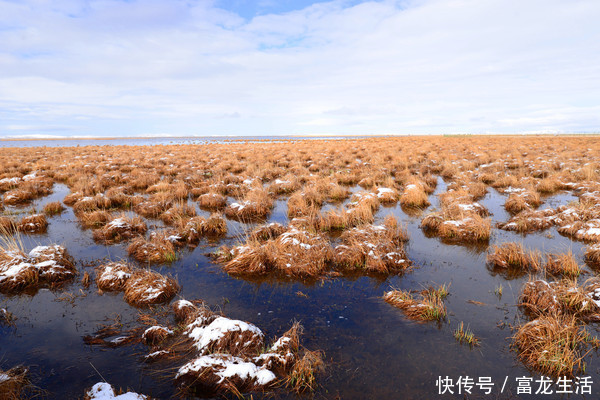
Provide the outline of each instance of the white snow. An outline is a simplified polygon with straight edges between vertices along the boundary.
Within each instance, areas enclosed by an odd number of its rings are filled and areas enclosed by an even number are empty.
[[[234,320],[224,317],[219,317],[206,326],[201,326],[205,323],[206,318],[201,316],[201,317],[188,326],[188,328],[185,333],[189,337],[195,341],[194,345],[199,351],[203,351],[210,345],[217,342],[229,332],[250,332],[256,337],[262,339],[263,335],[262,331],[256,326],[240,320]]]
[[[94,385],[87,393],[90,399],[91,400],[143,400],[147,399],[147,396],[139,394],[133,392],[129,392],[116,396],[114,390],[110,384],[103,382],[99,382]]]
[[[217,383],[221,383],[227,378],[238,377],[243,380],[253,380],[258,385],[263,386],[275,380],[276,378],[275,374],[267,369],[256,366],[254,363],[246,362],[241,358],[223,354],[210,354],[212,355],[203,356],[189,362],[180,368],[176,376],[176,379],[187,374],[200,371],[206,369],[215,369],[215,375],[221,379]]]

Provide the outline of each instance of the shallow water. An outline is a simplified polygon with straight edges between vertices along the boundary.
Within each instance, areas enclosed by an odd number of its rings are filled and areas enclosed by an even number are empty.
[[[381,208],[376,216],[378,222],[391,213],[402,221],[411,236],[406,251],[415,265],[411,272],[383,280],[368,277],[335,279],[310,284],[272,281],[250,282],[225,275],[206,255],[224,243],[235,244],[251,226],[228,220],[228,237],[218,243],[203,241],[195,250],[184,249],[175,263],[151,268],[176,276],[182,287],[181,298],[201,299],[214,307],[219,306],[227,316],[253,322],[271,339],[288,329],[294,320],[301,321],[305,329],[302,342],[309,350],[320,349],[326,353],[327,370],[320,377],[315,398],[372,399],[397,399],[464,398],[461,394],[439,396],[436,381],[440,376],[455,379],[467,375],[473,378],[490,377],[495,384],[494,395],[503,399],[516,392],[516,377],[536,376],[522,366],[510,348],[511,331],[506,324],[518,324],[524,318],[515,305],[525,277],[509,280],[488,270],[485,265],[486,247],[447,244],[436,238],[428,238],[419,227],[421,217],[406,214],[399,205]],[[18,318],[14,327],[0,327],[0,367],[7,368],[21,364],[31,367],[35,384],[49,392],[48,398],[57,399],[81,398],[86,388],[104,379],[117,387],[128,388],[159,398],[174,396],[175,386],[160,371],[141,362],[148,349],[142,344],[109,349],[85,345],[83,337],[94,333],[100,325],[111,323],[118,317],[126,328],[137,326],[138,311],[124,302],[121,293],[98,295],[94,284],[85,290],[77,280],[58,290],[42,289],[34,295],[0,296],[0,307],[5,307]],[[48,233],[22,237],[26,248],[54,242],[65,245],[76,261],[80,273],[87,271],[94,276],[90,263],[102,259],[116,260],[127,257],[124,244],[110,246],[98,245],[93,241],[91,230],[81,230],[71,209],[67,209],[61,216],[50,217]],[[380,297],[391,288],[418,289],[441,283],[450,284],[450,295],[447,299],[448,319],[442,323],[418,323],[406,319],[401,311],[385,303]],[[555,229],[526,236],[494,229],[490,244],[514,241],[549,252],[571,250],[582,264],[584,246],[556,233]],[[509,216],[502,207],[506,197],[491,188],[481,203],[491,210],[494,223],[507,220]],[[481,346],[472,349],[455,341],[451,333],[462,320],[481,338]],[[64,199],[69,190],[63,185],[55,185],[51,195],[19,210],[41,209],[45,203]],[[268,222],[287,222],[285,198],[276,203]],[[562,193],[544,200],[553,207],[573,201],[571,194]],[[600,372],[595,364],[596,355],[592,354],[586,373],[600,383]],[[274,393],[274,398],[296,398],[292,394],[280,389]],[[425,213],[438,206],[435,194],[429,197],[433,204]],[[440,178],[436,194],[447,190]],[[500,297],[493,292],[501,284],[504,294]],[[272,394],[254,394],[254,398],[271,398]],[[499,391],[506,377],[507,382],[504,392]],[[484,393],[474,388],[474,396]],[[162,225],[152,219],[149,224]]]
[[[197,144],[224,143],[235,141],[254,142],[266,140],[283,140],[290,141],[299,140],[335,140],[365,138],[370,136],[333,136],[321,137],[315,136],[311,137],[279,136],[214,136],[210,137],[174,137],[170,138],[166,137],[148,138],[143,137],[137,138],[100,138],[78,139],[67,138],[61,139],[38,139],[24,140],[0,139],[0,147],[54,147],[77,146],[111,146],[124,145],[141,146],[164,145],[184,145]]]

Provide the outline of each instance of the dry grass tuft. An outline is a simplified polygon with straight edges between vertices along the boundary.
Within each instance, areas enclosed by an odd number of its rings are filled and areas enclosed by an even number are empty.
[[[0,397],[4,400],[20,400],[31,397],[25,397],[25,390],[33,388],[28,377],[28,369],[23,367],[16,367],[6,371],[0,371],[0,393]]]
[[[174,332],[170,329],[166,327],[160,326],[152,326],[144,331],[142,337],[142,341],[147,345],[157,345],[165,341],[169,336],[173,335]]]
[[[587,247],[585,254],[585,258],[587,263],[590,264],[595,267],[600,266],[600,244],[595,244]]]
[[[43,214],[36,214],[34,215],[26,216],[22,218],[20,222],[18,223],[17,228],[20,232],[29,233],[42,233],[46,232],[48,226],[48,222]]]
[[[306,231],[292,227],[275,239],[270,239],[263,243],[251,240],[244,245],[235,247],[232,251],[230,260],[226,262],[223,268],[227,273],[238,275],[262,275],[271,273],[300,278],[316,278],[325,272],[331,256],[331,248],[327,239]]]
[[[201,208],[211,210],[216,210],[225,208],[227,204],[227,201],[226,197],[218,193],[211,192],[200,195],[198,199],[199,205]]]
[[[505,230],[514,231],[521,233],[528,233],[547,229],[554,225],[554,216],[556,215],[557,211],[553,209],[546,209],[542,210],[524,210],[512,217],[508,222],[499,224],[498,227]]]
[[[77,215],[78,219],[82,226],[89,228],[97,228],[102,226],[111,220],[112,216],[108,211],[104,210],[94,210],[96,211],[78,213]]]
[[[166,224],[173,225],[178,221],[196,216],[196,212],[194,207],[184,203],[180,203],[174,205],[160,215],[160,219]]]
[[[125,262],[113,262],[96,267],[96,283],[99,289],[103,291],[120,291],[124,290],[126,282],[130,278],[134,268]]]
[[[410,292],[398,289],[385,293],[384,300],[390,304],[403,310],[406,316],[411,319],[422,321],[441,321],[446,318],[447,313],[446,308],[443,302],[443,298],[447,295],[447,287],[444,285],[437,289],[431,288],[425,290],[420,293],[420,299],[415,299]]]
[[[539,206],[542,202],[538,193],[532,190],[525,190],[520,192],[515,193],[511,193],[505,203],[505,209],[509,212],[515,214],[527,210],[531,210]]]
[[[377,273],[386,274],[405,271],[411,264],[403,248],[403,243],[408,240],[408,234],[398,223],[394,217],[389,216],[383,225],[366,225],[344,232],[341,237],[342,243],[335,248],[333,261],[340,268],[347,271],[364,271],[368,273]]]
[[[316,374],[324,368],[323,353],[319,351],[310,351],[306,350],[303,355],[302,358],[297,361],[285,380],[285,385],[297,393],[303,393],[309,391],[314,391],[316,388]]]
[[[580,327],[575,317],[567,315],[555,314],[557,315],[544,315],[521,326],[513,337],[512,346],[517,350],[519,358],[529,367],[545,375],[554,377],[563,376],[571,377],[576,373],[584,369],[583,356],[582,352],[588,339],[587,334]]]
[[[547,254],[547,261],[544,267],[547,273],[551,275],[558,276],[563,276],[568,277],[575,278],[579,276],[581,272],[581,268],[570,249],[567,253],[563,254]]]
[[[129,217],[123,214],[107,223],[101,228],[94,231],[93,236],[94,240],[106,243],[117,243],[145,233],[147,229],[145,222],[139,217]]]
[[[3,246],[0,250],[0,292],[9,293],[16,293],[28,288],[36,288],[43,285],[53,287],[70,279],[75,276],[76,270],[72,259],[64,247],[56,245],[46,246],[37,246],[27,254],[23,251],[23,246],[18,236],[9,239],[5,237]]]
[[[43,209],[44,214],[48,216],[52,216],[60,214],[65,210],[65,208],[60,202],[56,201],[57,202],[51,202],[46,204]]]
[[[262,189],[253,189],[248,192],[240,203],[236,202],[231,204],[225,208],[225,214],[228,218],[241,221],[251,221],[266,218],[273,206],[273,200],[269,195],[267,191],[261,188]]]
[[[170,301],[179,291],[179,284],[171,277],[162,275],[156,272],[145,270],[137,270],[132,273],[130,278],[125,283],[125,289],[124,298],[126,302],[134,306],[141,307],[156,304],[161,304]]]
[[[414,178],[409,181],[400,197],[400,201],[401,205],[407,207],[411,207],[424,208],[430,205],[424,184],[419,180]]]
[[[488,254],[487,259],[488,264],[492,267],[495,272],[503,274],[508,278],[512,278],[525,275],[526,273],[539,271],[542,267],[541,253],[538,251],[526,251],[522,244],[512,242],[506,243],[499,246],[493,246],[492,251]]]
[[[259,226],[252,230],[249,236],[249,240],[253,241],[264,242],[277,238],[287,230],[286,227],[278,223],[270,223],[268,224]]]
[[[129,255],[138,261],[142,262],[157,263],[167,263],[175,261],[177,257],[174,244],[164,232],[162,233],[153,232],[148,239],[146,239],[140,236],[134,239],[130,244],[127,249]]]

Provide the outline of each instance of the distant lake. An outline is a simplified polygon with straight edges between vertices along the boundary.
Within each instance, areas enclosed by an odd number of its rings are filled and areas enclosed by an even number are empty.
[[[197,144],[220,143],[235,141],[294,140],[337,140],[367,138],[373,136],[269,136],[224,136],[222,137],[185,137],[131,138],[65,139],[36,139],[26,140],[0,139],[0,147],[61,147],[82,146],[127,145],[140,146],[163,145]]]

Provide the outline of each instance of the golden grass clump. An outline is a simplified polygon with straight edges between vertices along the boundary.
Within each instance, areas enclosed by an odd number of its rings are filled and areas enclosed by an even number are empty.
[[[273,200],[264,189],[251,189],[245,196],[243,201],[239,203],[235,202],[229,205],[225,209],[225,214],[228,218],[243,221],[249,221],[266,218],[273,206]]]
[[[239,396],[246,392],[261,391],[269,389],[276,383],[276,375],[264,367],[259,367],[243,358],[230,355],[216,353],[199,357],[180,367],[175,377],[176,382],[184,393],[190,394],[201,393],[205,395],[222,397],[229,393]],[[225,373],[226,369],[233,372]],[[222,378],[227,373],[227,379]]]
[[[590,245],[586,248],[585,255],[585,259],[588,264],[590,264],[595,267],[600,266],[600,244],[592,244],[594,245]]]
[[[424,208],[430,205],[427,194],[425,190],[425,187],[421,181],[415,178],[409,180],[407,185],[405,187],[403,192],[400,197],[400,201],[401,205],[407,207],[411,207]]]
[[[443,285],[437,289],[430,288],[419,293],[419,298],[416,299],[409,291],[398,289],[386,292],[383,298],[387,302],[392,305],[401,309],[408,318],[421,321],[441,321],[446,318],[447,313],[446,308],[443,302],[443,298],[448,294],[446,286]]]
[[[7,400],[18,400],[28,398],[30,397],[24,395],[26,390],[32,388],[31,382],[28,377],[29,369],[22,367],[15,367],[6,371],[0,370],[0,398]]]
[[[185,219],[196,216],[196,212],[194,207],[185,203],[178,203],[180,204],[175,204],[170,208],[164,212],[160,215],[160,219],[166,224],[172,225],[180,220]]]
[[[289,174],[281,179],[277,179],[270,184],[268,188],[270,193],[271,192],[277,195],[285,195],[294,192],[299,189],[301,185],[297,177],[291,174]]]
[[[22,291],[28,288],[36,288],[43,285],[55,286],[75,276],[76,270],[72,259],[64,247],[58,245],[44,246],[37,246],[26,255],[18,238],[4,239],[5,243],[0,250],[0,292],[9,293],[14,293]]]
[[[397,222],[393,216],[389,216],[382,225],[365,225],[345,232],[341,235],[342,243],[335,247],[333,259],[334,264],[344,271],[363,271],[369,273],[381,273],[386,274],[402,272],[412,265],[404,250],[403,243],[408,240],[408,234]]]
[[[479,345],[480,341],[474,334],[470,328],[464,326],[464,322],[461,321],[459,325],[455,331],[454,329],[453,335],[458,342],[462,344],[463,343],[469,344],[471,347]]]
[[[227,203],[227,198],[221,194],[213,192],[209,192],[201,195],[198,197],[198,201],[200,208],[212,210],[222,209],[226,207]]]
[[[289,330],[285,332],[282,336],[277,339],[267,351],[254,358],[254,362],[259,366],[265,366],[271,370],[280,371],[288,371],[293,364],[297,361],[298,353],[300,349],[300,337],[303,331],[303,327],[296,321]]]
[[[139,217],[129,217],[125,215],[121,215],[107,223],[99,229],[96,229],[93,233],[94,240],[106,243],[117,243],[145,233],[147,229],[146,223]]]
[[[44,214],[48,216],[53,216],[59,214],[61,214],[65,209],[65,208],[60,202],[56,201],[57,202],[51,202],[46,204],[43,209]]]
[[[243,245],[235,247],[231,252],[231,256],[221,257],[221,260],[228,259],[222,268],[228,273],[236,275],[262,275],[270,273],[280,274],[286,276],[301,278],[315,278],[325,273],[332,256],[328,240],[322,237],[291,226],[287,231],[275,238],[262,243],[251,240]]]
[[[142,335],[142,341],[147,345],[156,345],[161,343],[174,333],[171,329],[161,326],[153,326],[146,329]]]
[[[20,232],[29,233],[42,233],[46,232],[48,226],[48,222],[43,214],[36,214],[23,217],[18,223],[17,228]]]
[[[421,227],[425,230],[445,239],[456,241],[467,241],[484,242],[488,240],[491,234],[491,223],[489,218],[484,218],[475,212],[462,211],[459,215],[447,208],[440,212],[434,212],[425,216],[421,222]]]
[[[399,199],[399,195],[397,191],[393,188],[382,187],[378,187],[376,193],[378,200],[383,204],[391,204],[396,203]]]
[[[143,201],[135,205],[133,209],[136,213],[144,217],[149,218],[158,218],[164,212],[170,208],[172,204],[172,200],[168,199],[155,199],[157,198]]]
[[[109,199],[102,195],[97,195],[95,196],[89,196],[81,198],[73,204],[73,210],[76,215],[84,213],[89,213],[97,210],[110,208],[111,204]]]
[[[111,215],[108,211],[104,210],[94,210],[96,211],[78,213],[77,217],[82,226],[88,228],[97,228],[102,226],[112,219]]]
[[[548,254],[546,263],[544,266],[545,271],[550,275],[559,276],[563,276],[568,277],[575,278],[579,276],[581,272],[581,266],[577,262],[572,252],[570,250],[566,253],[562,254]]]
[[[269,240],[277,238],[287,230],[287,228],[281,224],[277,223],[270,223],[268,224],[259,226],[255,228],[250,232],[249,237],[251,241],[265,242]]]
[[[490,253],[487,256],[487,262],[492,267],[495,272],[503,274],[508,278],[522,276],[530,272],[536,272],[542,269],[542,263],[540,251],[526,251],[522,244],[510,242],[497,246],[493,246]]]
[[[559,233],[582,241],[600,241],[600,219],[592,219],[585,222],[581,221],[577,221],[571,224],[564,225],[559,227],[558,230]]]
[[[227,234],[227,224],[221,213],[212,213],[209,218],[199,217],[195,217],[186,221],[182,220],[180,225],[180,236],[192,244],[196,244],[203,236],[217,236]]]
[[[303,356],[294,365],[288,376],[286,377],[285,382],[286,386],[297,393],[303,393],[309,391],[314,391],[316,388],[316,374],[324,368],[323,355],[321,351],[311,351],[305,350]]]
[[[225,220],[222,215],[223,214],[217,213],[213,213],[208,217],[200,227],[200,233],[204,235],[225,235],[227,232],[227,224]]]
[[[525,310],[534,315],[561,313],[574,315],[583,320],[600,320],[600,280],[593,278],[589,279],[580,286],[576,280],[568,279],[563,279],[559,281],[549,283],[543,280],[531,278],[524,286],[520,299],[520,304]]]
[[[164,232],[152,232],[147,240],[140,235],[131,242],[127,249],[128,254],[139,262],[160,263],[168,263],[176,260],[177,256],[174,243],[171,239],[178,239],[179,237],[170,236]]]
[[[148,270],[137,270],[132,273],[130,278],[126,281],[124,289],[124,298],[126,302],[134,306],[140,307],[165,303],[169,301],[179,292],[180,288],[177,282],[171,277],[162,275],[156,272]]]
[[[525,190],[515,193],[511,193],[505,203],[505,209],[509,212],[515,214],[525,210],[531,210],[538,207],[542,202],[538,193],[532,190]]]
[[[126,262],[110,262],[110,263],[98,266],[96,269],[96,283],[99,289],[103,291],[120,291],[124,290],[126,282],[130,278],[134,268]]]
[[[200,310],[195,304],[189,301],[184,299],[180,299],[172,303],[172,308],[175,315],[176,320],[185,322],[186,325],[192,322],[197,316]]]
[[[587,334],[580,326],[574,316],[557,314],[553,315],[549,314],[540,317],[519,327],[516,333],[512,338],[512,345],[517,351],[519,358],[529,367],[541,373],[552,377],[565,376],[570,377],[584,369],[583,354],[588,338]]]
[[[317,196],[309,191],[303,191],[301,192],[297,192],[291,195],[287,203],[287,213],[289,218],[300,217],[305,217],[315,215],[317,215],[323,203],[323,200],[321,196]]]
[[[526,210],[522,211],[510,218],[510,220],[505,223],[500,223],[498,226],[500,229],[522,233],[527,233],[544,230],[551,227],[555,224],[555,220],[554,216],[558,213],[553,209],[545,209],[543,210]]]
[[[11,234],[17,231],[17,223],[14,219],[10,217],[0,216],[0,233],[5,234]]]

